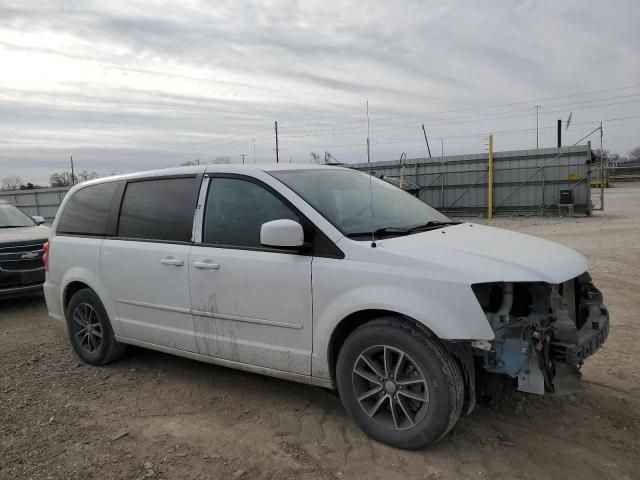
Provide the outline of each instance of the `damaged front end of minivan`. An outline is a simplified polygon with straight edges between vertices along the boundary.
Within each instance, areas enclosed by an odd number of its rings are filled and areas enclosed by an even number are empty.
[[[588,273],[558,284],[539,282],[515,283],[503,282],[474,284],[472,288],[495,334],[495,340],[473,342],[472,346],[477,365],[487,379],[498,374],[502,379],[506,375],[517,390],[530,393],[541,394],[548,392],[562,393],[574,390],[580,375],[579,370],[585,359],[601,347],[609,333],[609,315],[600,291],[594,286]],[[479,388],[484,389],[481,380]]]

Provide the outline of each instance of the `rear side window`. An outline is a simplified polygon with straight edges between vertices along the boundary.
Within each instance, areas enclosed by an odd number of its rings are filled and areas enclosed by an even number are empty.
[[[67,201],[57,226],[56,233],[67,234],[77,234],[97,236],[101,236],[106,235],[107,221],[110,205],[115,191],[119,183],[114,181],[87,186],[79,190]]]
[[[192,235],[192,226],[197,194],[198,184],[196,176],[186,178],[177,178],[137,181],[128,183],[124,195],[121,208],[118,229],[118,237],[168,241],[190,242]]]

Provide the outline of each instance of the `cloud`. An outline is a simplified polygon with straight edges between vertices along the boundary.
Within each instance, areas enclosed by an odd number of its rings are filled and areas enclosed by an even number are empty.
[[[369,100],[372,123],[373,159],[397,159],[404,150],[411,156],[424,154],[420,123],[425,123],[432,138],[444,137],[445,153],[482,152],[487,132],[535,128],[534,104],[541,104],[542,145],[554,145],[553,123],[575,109],[574,123],[633,115],[639,111],[640,88],[607,92],[603,90],[640,83],[640,64],[635,61],[640,43],[640,5],[634,0],[620,1],[603,12],[596,0],[510,2],[426,2],[414,0],[363,3],[352,1],[182,2],[154,1],[60,2],[0,1],[0,177],[11,174],[42,183],[54,171],[66,168],[70,154],[84,170],[127,171],[174,165],[193,158],[211,159],[224,154],[239,162],[240,154],[252,154],[254,137],[258,160],[273,161],[273,121],[279,120],[282,158],[307,162],[310,151],[331,151],[340,161],[364,160],[365,102]],[[624,153],[639,142],[632,121],[615,124],[616,135],[607,147]],[[535,142],[534,130],[496,135],[499,148],[530,148]],[[439,112],[513,103],[531,99],[525,104],[433,115]],[[578,128],[565,134],[566,141],[575,141],[585,132]],[[613,95],[626,95],[629,102],[608,106]],[[551,100],[544,99],[593,91],[602,93]],[[600,102],[571,106],[566,103],[600,98]],[[494,112],[515,112],[509,119]]]

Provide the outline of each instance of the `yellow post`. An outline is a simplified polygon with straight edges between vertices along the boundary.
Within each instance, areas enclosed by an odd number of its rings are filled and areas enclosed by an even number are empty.
[[[493,197],[494,179],[493,152],[493,135],[489,135],[488,152],[488,173],[487,180],[488,202],[488,207],[487,218],[492,220],[493,216],[493,205],[494,201]]]

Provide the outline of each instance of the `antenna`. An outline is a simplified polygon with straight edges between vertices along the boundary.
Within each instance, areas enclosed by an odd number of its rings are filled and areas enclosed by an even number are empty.
[[[368,99],[366,102],[367,129],[367,159],[369,170],[370,192],[370,198],[371,220],[371,232],[372,240],[371,247],[376,248],[374,228],[373,200],[372,181],[372,175],[370,157],[370,136],[369,138],[370,130],[370,125],[369,114]]]
[[[278,125],[276,120],[275,123],[275,145],[276,159],[276,163],[279,163],[279,153],[278,134]]]

